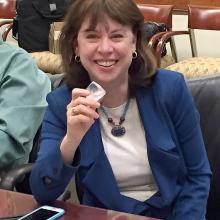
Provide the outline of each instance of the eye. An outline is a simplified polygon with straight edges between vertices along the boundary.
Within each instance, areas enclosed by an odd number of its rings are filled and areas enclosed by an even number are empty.
[[[112,33],[111,37],[112,41],[117,42],[121,42],[124,38],[124,34],[120,33]]]
[[[118,39],[123,38],[123,35],[121,34],[115,34],[111,36],[113,37],[112,38]]]
[[[98,35],[96,34],[89,34],[85,37],[88,39],[94,39],[98,38]]]

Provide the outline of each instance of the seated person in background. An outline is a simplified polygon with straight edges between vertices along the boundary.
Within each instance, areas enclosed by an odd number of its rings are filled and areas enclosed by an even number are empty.
[[[136,214],[171,220],[184,220],[189,219],[204,220],[209,189],[211,173],[201,133],[198,113],[195,108],[192,96],[188,90],[182,74],[156,68],[154,56],[145,47],[143,31],[144,19],[133,0],[76,0],[70,8],[66,18],[61,37],[61,52],[66,74],[66,84],[50,93],[47,98],[48,106],[43,123],[39,156],[32,171],[30,181],[32,192],[37,200],[42,204],[54,201],[65,189],[70,180],[75,175],[79,199],[82,204]],[[106,95],[99,101],[86,97],[91,93],[86,89],[91,81],[95,81],[105,89]]]
[[[33,139],[41,123],[47,105],[46,96],[51,90],[51,86],[50,81],[46,74],[39,70],[28,53],[23,50],[23,49],[15,47],[3,42],[1,37],[0,42],[0,175],[2,175],[10,169],[24,163],[28,162],[29,154],[32,148]]]

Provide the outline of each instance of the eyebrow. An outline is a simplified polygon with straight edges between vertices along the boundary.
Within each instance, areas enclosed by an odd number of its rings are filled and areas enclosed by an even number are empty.
[[[124,32],[126,31],[122,28],[123,29],[117,29],[112,31],[111,33],[118,32]]]
[[[86,33],[87,32],[99,32],[95,29],[89,28],[87,28],[84,30],[82,31]],[[112,31],[111,32],[111,33],[120,32],[124,32],[126,31],[122,28],[120,29],[116,29]]]
[[[85,28],[87,29],[83,30],[83,32],[87,32],[96,31],[95,29],[89,28]]]

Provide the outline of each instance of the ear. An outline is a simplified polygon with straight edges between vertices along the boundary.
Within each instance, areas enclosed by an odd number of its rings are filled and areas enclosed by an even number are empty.
[[[78,48],[78,43],[76,39],[73,43],[73,50],[76,55],[80,54],[79,53]]]
[[[133,51],[137,50],[136,49],[137,38],[136,35],[133,35],[132,44],[133,42]]]

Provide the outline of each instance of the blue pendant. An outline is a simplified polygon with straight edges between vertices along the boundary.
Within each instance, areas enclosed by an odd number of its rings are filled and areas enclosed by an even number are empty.
[[[119,137],[124,135],[126,131],[125,128],[119,125],[118,125],[114,127],[113,127],[111,131],[112,135],[116,137]]]

